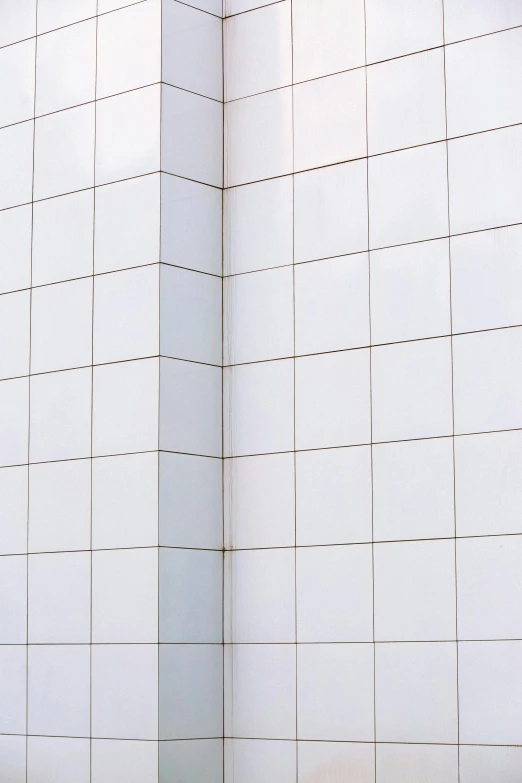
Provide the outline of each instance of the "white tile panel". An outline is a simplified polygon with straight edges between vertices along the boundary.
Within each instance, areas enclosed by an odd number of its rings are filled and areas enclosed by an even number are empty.
[[[360,0],[293,0],[293,10],[294,80],[298,82],[355,68],[365,64],[365,33],[364,2]]]
[[[364,68],[346,72],[296,85],[293,91],[294,167],[298,171],[364,157],[366,153],[366,80]]]
[[[0,126],[5,126],[32,118],[34,114],[35,66],[35,40],[31,39],[0,50],[0,87],[2,94],[2,105],[0,109]],[[4,12],[4,18],[8,15]]]
[[[50,644],[57,645],[89,643],[91,627],[91,557],[89,552],[61,552],[30,555],[28,559],[28,644]]]
[[[258,9],[251,13],[240,14],[225,21],[223,25],[225,60],[224,64],[225,84],[225,99],[231,101],[258,93],[283,87],[292,83],[292,23],[291,4],[289,0],[285,0]]]
[[[36,75],[36,116],[46,114],[95,100],[96,72],[96,19],[91,19],[84,22],[67,26],[53,32],[38,37]]]

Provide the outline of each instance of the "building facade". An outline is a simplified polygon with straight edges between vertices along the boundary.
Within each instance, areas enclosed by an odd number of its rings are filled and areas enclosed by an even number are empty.
[[[0,780],[4,783],[520,783],[522,766],[522,4],[514,0],[224,0],[38,0],[0,0]]]

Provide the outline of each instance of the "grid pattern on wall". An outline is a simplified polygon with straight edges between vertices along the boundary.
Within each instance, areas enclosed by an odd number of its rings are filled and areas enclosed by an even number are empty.
[[[63,0],[12,0],[0,3],[0,666],[0,780],[4,783],[156,783],[190,776],[212,783],[222,781],[222,348],[221,344],[222,262],[222,23],[215,0],[187,5],[173,0]]]
[[[224,29],[225,75],[224,343],[225,502],[225,783],[338,783],[481,783],[518,781],[522,770],[522,524],[520,519],[522,451],[522,6],[507,0],[283,0],[274,3],[229,0]]]

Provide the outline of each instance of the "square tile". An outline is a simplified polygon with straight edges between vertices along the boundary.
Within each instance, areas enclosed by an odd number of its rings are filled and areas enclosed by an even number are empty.
[[[522,527],[519,511],[522,501],[522,485],[520,481],[522,466],[522,433],[514,431],[461,437],[455,439],[455,490],[457,514],[456,519],[457,535],[462,536],[522,533]]]
[[[446,56],[448,131],[449,136],[458,136],[520,123],[522,119],[522,102],[516,76],[522,68],[522,30],[518,28],[493,35],[488,35],[447,47]],[[522,15],[518,24],[522,23]]]
[[[34,199],[41,199],[91,187],[94,183],[95,123],[95,105],[91,103],[36,119],[35,126],[34,168]]]
[[[159,447],[164,450],[186,453],[195,455],[221,457],[222,451],[222,368],[192,362],[161,358],[160,363],[160,394]]]
[[[161,742],[159,746],[160,757],[159,766],[160,783],[169,783],[173,780],[180,783],[191,775],[195,775],[197,779],[203,780],[207,783],[223,783],[223,739],[204,739],[202,740],[178,740]],[[136,780],[136,783],[142,783],[142,781]]]
[[[455,426],[455,433],[476,432],[517,428],[522,426],[522,407],[519,403],[522,391],[522,369],[517,359],[522,345],[522,328],[517,328],[457,336],[453,341]]]
[[[293,3],[294,80],[298,82],[351,69],[365,64],[365,36],[364,1],[356,0],[298,0]]]
[[[96,367],[94,371],[93,382],[93,455],[97,456],[154,450],[158,449],[159,363],[158,359],[146,359],[140,361],[126,362]]]
[[[443,139],[446,135],[444,72],[444,59],[443,50],[439,48],[419,54],[387,61],[368,68],[368,136],[369,154],[376,154],[423,144]]]
[[[161,547],[159,556],[159,642],[178,643],[221,644],[223,637],[222,611],[223,607],[223,552],[202,551]]]
[[[0,296],[0,329],[4,336],[0,349],[0,378],[5,379],[29,374],[30,318],[30,291],[22,291],[15,293]]]
[[[92,720],[91,737],[96,738],[135,739],[153,740],[158,738],[158,646],[151,644],[115,644],[113,645],[93,645],[92,650]]]
[[[38,7],[38,32],[39,34],[71,24],[96,15],[97,11],[96,6],[97,0],[66,0],[66,2],[56,2],[56,0],[39,0]]]
[[[29,471],[29,551],[34,553],[55,551],[59,552],[90,549],[91,521],[91,465],[89,459],[74,459],[76,460],[43,463],[31,465]]]
[[[375,783],[375,771],[374,750],[371,743],[351,743],[300,741],[298,745],[298,757],[299,781],[303,783],[306,781],[315,779],[322,780],[331,777],[335,780],[336,775],[344,776],[348,780],[355,780],[361,783]]]
[[[98,14],[103,14],[124,8],[125,7],[135,4],[136,0],[98,0]]]
[[[370,447],[363,447],[340,448],[298,452],[296,456],[296,525],[298,546],[354,543],[372,541],[372,495]]]
[[[462,539],[457,542],[458,623],[458,639],[471,640],[508,639],[521,638],[522,580],[520,569],[520,558],[522,554],[522,536],[494,536]]]
[[[435,438],[431,439],[379,444],[373,446],[373,499],[374,539],[387,541],[413,539],[446,538],[453,537],[455,533],[453,447],[451,438]]]
[[[376,766],[377,780],[382,780],[388,783],[456,783],[459,779],[459,752],[457,746],[392,744],[378,744],[376,752]]]
[[[450,269],[448,240],[443,239],[376,251],[370,253],[371,327],[373,344],[395,342],[450,334],[451,328],[450,305]]]
[[[512,27],[522,24],[522,10],[515,0],[465,0],[446,0],[445,17],[446,42],[455,41],[482,35]]]
[[[373,438],[375,442],[451,435],[452,431],[452,374],[450,337],[383,346],[372,349],[372,410]]]
[[[158,262],[160,257],[161,198],[160,174],[152,174],[96,188],[96,199],[94,265],[95,273],[109,272]]]
[[[221,645],[161,645],[159,649],[160,671],[159,710],[160,739],[211,738],[219,737],[223,732],[223,649]]]
[[[159,351],[159,264],[149,266],[99,275],[94,278],[93,360],[96,364],[129,360],[158,355]]]
[[[28,656],[28,734],[37,735],[80,737],[88,737],[90,732],[90,645],[55,645],[33,645],[29,647]]]
[[[291,644],[257,644],[253,645],[225,645],[225,736],[266,739],[295,739],[296,727],[296,647]]]
[[[264,783],[268,780],[277,780],[281,783],[296,783],[296,760],[295,743],[291,741],[277,740],[261,740],[233,739],[225,739],[225,783],[231,783],[238,778],[246,783]]]
[[[99,458],[92,461],[92,549],[114,549],[127,547],[158,546],[158,456],[154,453],[148,453]]]
[[[150,0],[147,2],[135,3],[117,13],[109,14],[101,14],[98,20],[97,37],[97,66],[96,95],[98,99],[146,86],[161,81],[161,0]]]
[[[287,86],[292,83],[292,24],[290,4],[288,0],[259,8],[252,13],[240,14],[225,21],[223,25],[225,59],[224,63],[225,83],[225,100],[230,101]]]
[[[27,749],[27,783],[67,783],[72,780],[78,783],[90,783],[90,740],[59,737],[29,737]]]
[[[101,185],[131,177],[135,177],[159,171],[160,167],[160,118],[161,88],[158,84],[112,97],[97,103],[96,118],[96,184]]]
[[[0,130],[0,167],[3,173],[0,185],[0,210],[30,202],[32,197],[32,158],[34,122],[30,121],[11,126]]]
[[[294,455],[290,453],[228,459],[224,464],[224,520],[226,549],[238,549],[293,546],[295,541],[295,500],[294,477]]]
[[[223,345],[222,340],[222,280],[216,276],[162,264],[160,269],[160,355],[206,363],[221,366]]]
[[[373,640],[373,595],[372,572],[372,549],[370,545],[356,546],[327,546],[299,548],[296,553],[297,617],[297,630],[298,642],[368,642]]]
[[[27,639],[27,557],[23,555],[15,555],[11,556],[1,556],[0,561],[0,590],[3,596],[2,604],[0,608],[0,644],[4,645],[15,644],[25,644]]]
[[[295,292],[295,346],[297,354],[307,354],[338,350],[369,345],[370,339],[368,298],[369,294],[369,270],[367,254],[353,255],[298,265],[294,268]]]
[[[4,774],[9,783],[26,783],[26,748],[27,740],[25,736],[5,735],[0,736],[0,762]]]
[[[279,1],[277,0],[224,0],[223,16],[230,16],[264,6],[266,6]],[[197,4],[200,8],[203,2],[205,6],[212,2],[220,5],[220,0],[198,0]],[[216,13],[215,8],[212,12]]]
[[[446,161],[446,143],[438,143],[375,157],[369,159],[368,178],[370,218],[370,248],[377,248],[442,237],[448,235],[448,195]]]
[[[370,439],[370,359],[368,348],[354,351],[346,351],[300,358],[296,360],[295,376],[296,434],[296,446],[298,450],[305,449],[352,445],[368,443]]]
[[[95,18],[76,24],[71,24],[48,34],[39,36],[38,40],[36,70],[36,116],[47,114],[90,102],[95,99],[96,72],[96,58],[97,46],[96,42],[97,26]]]
[[[93,237],[94,189],[89,189],[34,203],[33,228],[32,283],[36,286],[59,282],[92,275],[93,271]],[[98,195],[96,207],[98,212]]]
[[[292,548],[285,549],[248,550],[225,553],[225,624],[225,642],[237,644],[242,643],[290,643],[295,641],[295,554]]]
[[[89,552],[61,552],[50,554],[33,554],[28,559],[28,634],[29,644],[53,644],[57,645],[89,643],[91,636],[91,557]]]
[[[452,315],[453,333],[512,326],[522,323],[522,269],[518,260],[522,253],[522,226],[512,226],[506,228],[459,236],[451,238]]]
[[[294,177],[295,240],[294,259],[296,263],[359,252],[368,249],[367,170],[366,161],[355,161],[299,174]]]
[[[141,549],[113,550],[94,552],[92,556],[92,641],[97,644],[118,643],[152,643],[158,641],[158,550],[154,548]]]
[[[507,783],[517,783],[522,762],[522,749],[513,747],[498,747],[462,746],[460,750],[460,783],[487,783],[491,780],[501,780]]]
[[[522,166],[522,126],[518,126],[487,132],[451,140],[448,144],[448,166],[450,193],[450,222],[452,235],[522,222],[522,180],[520,173]],[[476,165],[478,161],[487,161],[488,165]]]
[[[224,193],[223,237],[224,247],[224,274],[236,274],[285,265],[293,263],[293,177],[280,177],[235,188],[228,188]]]
[[[92,331],[93,285],[92,277],[79,280],[39,287],[32,290],[31,307],[31,373],[40,373],[85,366],[92,363]]]
[[[221,189],[162,173],[161,178],[161,260],[166,263],[221,276],[222,270],[223,221],[222,216],[222,193]]]
[[[221,459],[203,457],[191,455],[162,452],[160,458],[159,496],[160,500],[159,531],[161,545],[208,549],[223,549],[223,471]],[[140,528],[143,523],[139,521]]]
[[[441,641],[453,639],[456,635],[456,599],[455,544],[449,540],[384,543],[375,545],[373,550],[374,562],[374,616],[376,641]]]
[[[366,7],[367,43],[367,63],[383,60],[440,46],[444,43],[443,26],[443,12],[441,0],[418,0],[413,4],[408,0],[368,0]]]
[[[5,22],[2,27],[2,31],[0,35],[0,46],[4,46],[36,35],[36,0],[21,0],[13,8],[11,13],[6,17]]]
[[[27,550],[27,511],[28,489],[28,469],[24,466],[0,469],[0,554],[24,554]]]
[[[376,646],[376,737],[379,742],[438,743],[457,743],[457,662],[456,643],[426,643],[406,643],[380,644]]]
[[[219,101],[223,100],[223,79],[222,22],[208,13],[204,13],[205,9],[199,10],[195,2],[188,5],[172,0],[163,3],[161,24],[162,30],[162,80],[167,83]]]
[[[374,742],[374,687],[373,644],[300,644],[297,649],[298,663],[298,739]]]
[[[92,783],[158,783],[158,744],[150,741],[109,740],[99,739],[91,741],[92,753],[91,761],[92,765]]]
[[[31,381],[31,427],[30,462],[72,459],[91,456],[91,378],[92,372],[90,368],[80,369],[34,376]]]
[[[7,209],[0,212],[0,289],[1,293],[30,287],[31,281],[31,246],[32,224],[32,206],[31,204],[12,209]]]
[[[166,172],[220,188],[222,187],[223,171],[223,107],[220,102],[167,85],[162,85],[161,123],[162,127],[161,144],[161,168]]]
[[[229,103],[225,107],[225,183],[226,187],[283,175],[291,173],[293,165],[292,140],[292,89],[288,87]]]
[[[27,378],[5,381],[0,382],[0,467],[27,463],[28,457],[29,409],[29,384]]]
[[[2,105],[0,109],[0,126],[5,126],[31,119],[34,115],[35,65],[35,39],[31,39],[0,49],[0,87],[2,91]]]
[[[303,170],[364,157],[366,153],[366,79],[365,72],[362,68],[296,85],[293,91],[294,148],[295,170]]]
[[[289,266],[281,268],[234,276],[224,279],[224,321],[223,326],[224,364],[236,364],[288,357],[294,353],[294,305],[293,268]]]
[[[293,359],[231,367],[224,370],[224,409],[225,456],[251,455],[283,451],[291,451],[294,447],[294,364]]]
[[[232,783],[237,778],[248,783],[263,783],[267,780],[277,780],[283,783],[295,783],[296,775],[296,763],[295,742],[280,740],[259,740],[225,739],[225,783]]]
[[[0,645],[0,695],[2,703],[2,709],[0,717],[0,730],[5,734],[26,734],[26,707],[27,649],[25,645]]]
[[[459,697],[460,741],[465,744],[521,745],[522,685],[520,673],[520,658],[522,651],[522,643],[518,641],[494,641],[490,642],[459,642]]]

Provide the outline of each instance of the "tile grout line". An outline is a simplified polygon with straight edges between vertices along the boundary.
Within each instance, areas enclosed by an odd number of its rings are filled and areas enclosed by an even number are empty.
[[[454,534],[454,570],[455,592],[455,638],[456,688],[457,752],[457,778],[460,783],[460,709],[459,676],[458,608],[457,547],[456,470],[455,445],[455,385],[454,378],[455,374],[454,355],[452,283],[452,244],[450,239],[448,243],[448,261],[450,336],[451,376],[452,445],[453,479],[453,512]],[[444,108],[445,133],[446,137],[446,182],[448,235],[451,236],[451,213],[450,190],[449,157],[448,128],[447,83],[446,52],[446,24],[444,0],[441,0],[443,41]]]
[[[221,591],[221,624],[222,646],[222,709],[221,713],[222,727],[222,764],[221,769],[222,783],[226,783],[226,761],[225,732],[227,720],[226,669],[226,659],[225,654],[227,598],[231,602],[231,596],[226,596],[226,575],[227,561],[226,552],[227,546],[225,512],[225,492],[227,491],[225,477],[225,445],[226,441],[225,430],[225,373],[224,369],[225,347],[225,299],[224,282],[225,260],[225,193],[226,171],[226,147],[227,146],[225,116],[226,91],[225,56],[225,21],[222,17],[221,28],[221,59],[222,81],[222,179],[221,202],[221,367],[221,533],[223,554],[222,556]],[[222,13],[224,14],[224,0],[222,0]],[[234,753],[232,748],[232,764],[233,766]],[[232,699],[230,708],[232,710]]]
[[[96,235],[96,187],[93,187],[92,252],[91,327],[91,395],[90,428],[90,558],[90,618],[89,631],[90,635],[89,652],[89,778],[92,782],[93,752],[93,472],[94,396],[94,327],[95,305],[95,280],[94,273],[95,269]],[[96,0],[95,65],[94,96],[94,135],[93,158],[93,186],[96,182],[97,130],[97,101],[98,79],[98,34],[99,20],[98,16],[99,0]]]
[[[30,268],[29,317],[28,393],[27,427],[28,437],[27,450],[28,456],[27,479],[27,516],[26,539],[26,650],[26,690],[25,731],[26,735],[25,750],[25,779],[28,783],[29,737],[29,551],[30,529],[30,471],[29,467],[31,450],[31,374],[32,352],[32,290],[34,235],[34,196],[36,124],[33,118],[32,170],[31,197],[31,245]],[[36,37],[35,44],[33,115],[36,113],[37,69],[38,40]],[[35,1],[35,22],[36,28],[38,21],[38,0]]]
[[[295,165],[295,123],[294,84],[295,69],[294,52],[294,9],[293,0],[290,0],[290,36],[291,58],[291,79],[292,83],[291,102],[292,169],[292,298],[293,382],[293,491],[294,517],[294,545],[293,549],[294,585],[294,627],[295,649],[295,783],[299,781],[299,695],[298,616],[298,600],[297,521],[297,490],[296,417],[296,392],[297,388],[296,375],[296,295],[295,272],[295,179],[294,175]]]
[[[161,461],[160,454],[161,426],[161,359],[158,360],[158,399],[157,422],[157,501],[158,505],[157,512],[157,594],[157,702],[156,706],[157,714],[157,735],[158,739],[157,756],[157,774],[159,783],[161,776],[160,744],[161,728],[160,702],[161,696],[161,659],[160,655],[161,625],[161,564],[160,560],[161,552],[160,548],[161,538]],[[163,236],[162,232],[163,226],[163,175],[159,173],[159,189],[160,193],[159,208],[159,255],[158,282],[158,352],[161,356],[162,323],[161,318],[161,277],[162,270],[161,263],[163,255]],[[159,142],[160,170],[163,156],[163,87],[160,85],[160,111]],[[160,9],[160,76],[162,81],[164,68],[163,63],[163,2],[161,2]]]
[[[369,351],[369,380],[370,454],[371,511],[371,562],[372,584],[372,629],[373,651],[373,745],[374,783],[377,783],[377,742],[376,685],[376,650],[375,627],[375,558],[374,503],[374,470],[373,447],[373,408],[372,365],[372,341],[371,292],[371,257],[369,251],[367,255],[368,275],[368,307]],[[370,248],[370,192],[369,159],[368,155],[369,147],[368,120],[368,84],[367,41],[368,37],[367,28],[367,15],[366,0],[363,0],[364,29],[365,91],[365,125],[366,161],[366,209],[367,231],[367,244]]]
[[[451,434],[424,436],[413,438],[382,441],[374,441],[372,445],[368,442],[353,443],[337,446],[318,446],[298,449],[296,453],[305,453],[321,451],[330,451],[342,449],[362,448],[376,445],[383,446],[404,443],[412,443],[422,441],[447,439],[453,437]],[[20,463],[11,463],[0,466],[0,470],[33,465],[51,464],[85,460],[90,458],[87,454],[77,457],[43,460],[38,460]],[[514,428],[456,433],[454,438],[461,438],[508,433],[522,432],[521,426]],[[292,449],[287,450],[255,453],[234,454],[224,458],[225,460],[246,459],[253,457],[270,456],[293,453]],[[156,449],[145,449],[140,451],[126,452],[114,452],[94,455],[92,459],[104,459],[114,457],[153,453]],[[198,457],[205,459],[223,459],[218,456],[210,454],[198,454],[190,452],[185,452],[162,448],[160,452]]]
[[[225,550],[228,552],[279,551],[297,548],[298,550],[338,547],[381,546],[381,545],[423,543],[449,541],[455,541],[455,536],[443,536],[437,537],[394,539],[386,539],[351,541],[343,541],[324,543],[317,542],[308,544],[273,546],[237,547]],[[74,549],[58,550],[35,550],[27,553],[19,552],[9,552],[0,554],[0,558],[48,555],[59,554],[69,554],[90,552],[90,549]],[[504,532],[502,533],[470,534],[457,537],[457,541],[464,541],[484,539],[515,538],[522,537],[522,532]],[[139,546],[113,547],[96,547],[92,552],[110,552],[119,550],[127,551],[153,549],[157,548],[157,544],[144,544]],[[223,552],[222,548],[176,546],[162,544],[161,548],[179,551],[210,552]]]

